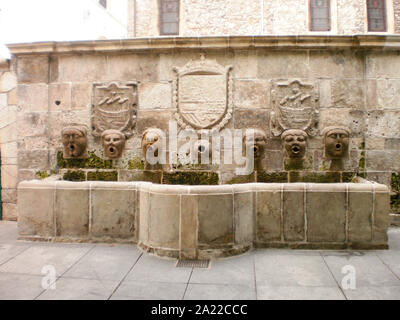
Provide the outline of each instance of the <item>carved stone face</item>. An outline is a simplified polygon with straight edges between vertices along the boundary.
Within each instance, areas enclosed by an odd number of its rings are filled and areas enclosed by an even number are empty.
[[[117,130],[105,130],[102,134],[102,142],[104,147],[105,153],[108,158],[119,158],[122,154],[122,152],[124,148],[126,139],[124,134]]]
[[[251,137],[245,136],[245,140],[246,146],[250,143],[253,143],[252,148],[252,149],[254,153],[254,159],[258,159],[262,157],[264,150],[266,142],[266,136],[264,131],[255,128],[254,133],[254,142],[252,142]]]
[[[65,159],[78,158],[82,158],[87,156],[86,152],[87,144],[87,136],[86,132],[83,128],[75,127],[67,127],[62,130],[62,141],[64,148],[63,155]]]
[[[142,150],[143,156],[146,160],[146,154],[149,149],[156,158],[158,155],[158,151],[161,141],[161,136],[159,131],[160,130],[151,128],[145,131],[142,138]]]
[[[284,144],[284,147],[286,151],[289,158],[294,159],[300,159],[304,157],[306,151],[307,139],[307,135],[304,131],[295,129],[285,131],[282,135],[282,139]]]
[[[325,154],[328,158],[333,159],[339,159],[345,157],[347,153],[349,144],[349,133],[346,129],[340,128],[333,128],[325,132]]]

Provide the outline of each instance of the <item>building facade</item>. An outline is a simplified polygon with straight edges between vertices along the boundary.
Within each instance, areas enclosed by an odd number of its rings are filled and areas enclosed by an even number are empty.
[[[393,210],[398,210],[400,186],[400,62],[400,41],[398,21],[400,1],[354,1],[342,0],[322,1],[238,1],[197,1],[193,0],[169,1],[138,0],[129,2],[128,19],[132,39],[99,41],[51,42],[9,45],[14,59],[0,63],[0,134],[3,219],[17,219],[17,189],[19,181],[52,177],[77,181],[87,180],[150,181],[169,184],[180,183],[226,184],[244,182],[349,182],[356,174],[392,187],[393,193]],[[178,120],[179,130],[187,126],[215,129],[257,129],[265,142],[259,168],[253,174],[238,176],[233,165],[203,166],[177,165],[169,163],[162,167],[148,169],[143,162],[143,139],[151,128],[167,131],[169,120]],[[95,107],[103,104],[98,91],[110,94],[128,92],[127,100],[132,102],[124,114],[133,114],[129,128],[122,128],[124,143],[117,158],[111,157],[99,129],[92,122],[97,117]],[[184,116],[181,105],[180,94],[196,83],[202,84],[198,99],[206,101],[211,97],[222,106],[221,101],[228,102],[220,111],[222,118],[211,117],[209,123],[197,125]],[[303,129],[308,137],[302,167],[291,166],[282,131]],[[348,149],[341,166],[336,168],[327,154],[325,132],[333,127],[348,134]],[[71,159],[65,158],[62,132],[73,127],[86,136],[88,159]],[[276,116],[299,104],[298,89],[313,103],[304,107],[307,126],[300,126],[290,114],[285,121]],[[159,9],[165,5],[162,18]]]

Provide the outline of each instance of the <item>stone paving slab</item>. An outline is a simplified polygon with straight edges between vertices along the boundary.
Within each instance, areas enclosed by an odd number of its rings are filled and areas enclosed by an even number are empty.
[[[142,252],[134,246],[114,244],[95,244],[23,242],[17,241],[17,230],[15,222],[0,222],[0,299],[39,299],[44,300],[63,299],[175,299],[179,300],[206,299],[214,300],[221,299],[299,299],[303,300],[314,299],[391,299],[400,300],[400,229],[389,229],[390,250],[360,251],[346,251],[259,249],[239,256],[211,261],[210,269],[184,268],[175,268],[176,260],[159,258]],[[46,265],[55,267],[57,275],[55,290],[41,288],[44,275],[42,268]],[[342,279],[346,274],[342,273],[342,267],[351,264],[355,269],[356,280],[354,289],[342,289]]]

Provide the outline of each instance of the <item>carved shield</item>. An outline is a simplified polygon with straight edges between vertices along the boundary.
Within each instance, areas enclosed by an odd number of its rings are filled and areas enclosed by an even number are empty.
[[[281,82],[274,82],[272,93],[273,111],[271,117],[271,131],[275,136],[279,136],[283,131],[291,129],[299,129],[305,131],[311,136],[315,135],[317,125],[318,111],[318,96],[317,91],[314,85],[308,83],[304,83],[298,80],[291,80],[293,81]]]
[[[176,118],[180,126],[184,128],[190,128],[198,130],[215,128],[220,129],[228,122],[232,115],[232,91],[231,66],[225,67],[220,65],[215,61],[207,60],[203,56],[202,59],[197,61],[191,61],[181,69],[175,67],[176,76],[174,82],[174,102],[176,109]]]
[[[128,138],[132,135],[132,130],[136,123],[137,91],[136,83],[131,82],[124,85],[120,85],[116,82],[112,82],[108,85],[100,84],[94,84],[93,89],[92,114],[92,132],[94,136],[101,136],[103,131],[112,129],[120,131]]]

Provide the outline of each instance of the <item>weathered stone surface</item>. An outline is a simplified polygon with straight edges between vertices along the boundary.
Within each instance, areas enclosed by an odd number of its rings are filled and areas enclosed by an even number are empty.
[[[332,184],[308,184],[306,188],[306,203],[307,225],[307,240],[311,242],[344,242],[346,238],[345,230],[346,216],[346,193],[345,186],[341,184],[336,185]]]
[[[331,94],[332,94],[331,102],[334,107],[347,107],[353,109],[364,110],[364,80],[336,80],[332,82]]]
[[[308,78],[309,75],[308,54],[306,51],[300,51],[292,52],[285,54],[279,51],[269,51],[267,52],[260,49],[258,52],[259,59],[258,60],[258,77],[264,79],[274,78],[278,77],[285,78]]]
[[[56,222],[56,235],[64,237],[87,237],[89,232],[89,207],[89,186],[87,183],[69,182],[56,182],[56,202],[55,206]]]
[[[18,58],[18,64],[17,75],[19,83],[48,83],[49,71],[49,56],[35,56],[29,57],[22,57]]]
[[[4,188],[15,188],[17,187],[18,179],[18,166],[16,165],[2,165],[1,168],[1,187]]]
[[[264,110],[244,109],[236,109],[234,117],[234,127],[237,129],[258,128],[263,130],[267,133],[269,130],[269,119],[270,111],[263,109]]]
[[[380,243],[387,243],[388,236],[387,235],[387,229],[390,223],[389,219],[390,205],[390,198],[388,190],[386,186],[381,185],[379,186],[375,186],[375,198],[373,218],[373,241]]]
[[[281,212],[281,202],[282,192],[281,185],[277,184],[265,191],[257,190],[256,199],[256,217],[257,225],[256,236],[257,241],[281,241],[281,219],[282,221]]]
[[[210,196],[206,195],[199,195],[198,198],[199,201],[198,206],[198,217],[199,221],[198,238],[199,245],[215,246],[232,243],[234,242],[233,213],[233,194],[222,194],[220,195],[214,195]]]
[[[49,102],[49,110],[53,110],[57,111],[64,110],[70,110],[71,108],[71,84],[69,83],[61,83],[57,84],[50,84],[48,88]]]
[[[235,215],[234,219],[235,231],[235,243],[240,244],[246,243],[251,244],[254,238],[254,214],[253,216],[254,208],[253,210],[255,195],[251,192],[244,192],[248,190],[247,188],[243,188],[243,190],[235,190],[234,195],[234,211]]]
[[[150,219],[149,228],[149,243],[155,247],[159,247],[177,249],[179,248],[180,210],[180,199],[178,195],[170,194],[164,194],[150,193],[149,201],[150,205],[148,214]]]
[[[305,198],[305,184],[285,184],[283,190],[283,217],[284,239],[287,241],[305,241],[305,221],[304,214],[305,204],[304,205]]]
[[[109,236],[119,238],[132,238],[136,236],[137,227],[135,223],[136,193],[132,184],[121,184],[97,183],[91,190],[92,222],[90,231],[92,236],[102,237],[105,236]]]
[[[21,106],[23,111],[28,112],[35,112],[48,111],[49,108],[48,103],[48,96],[49,94],[48,89],[48,85],[44,84],[32,84],[30,85],[18,85],[18,105]]]
[[[373,201],[372,184],[363,184],[362,186],[364,190],[360,190],[360,186],[356,184],[356,188],[351,184],[349,184],[348,191],[348,237],[348,241],[353,242],[368,242],[372,240],[372,229]]]
[[[138,88],[139,98],[139,109],[172,109],[172,87],[170,83],[151,83],[147,82],[145,83],[141,83]]]
[[[24,169],[36,169],[40,170],[47,169],[49,163],[48,154],[48,150],[19,150],[18,153],[18,162],[19,168]]]
[[[86,109],[90,107],[91,102],[91,98],[92,84],[90,83],[82,83],[78,82],[78,83],[74,82],[73,84],[72,82],[71,93],[71,107],[73,110]]]
[[[180,221],[180,259],[197,259],[197,248],[198,234],[197,230],[198,220],[198,197],[191,195],[182,195],[181,200]]]
[[[249,80],[235,80],[234,85],[235,89],[234,94],[234,103],[236,108],[248,109],[257,108],[270,108],[270,82],[267,80]]]
[[[17,201],[17,189],[14,188],[10,189],[2,188],[1,191],[1,201],[4,203],[14,203],[14,205]]]
[[[148,111],[138,110],[137,130],[138,134],[142,134],[146,129],[151,128],[158,128],[167,132],[168,130],[168,123],[171,118],[171,111]]]
[[[16,75],[10,72],[4,72],[0,77],[0,92],[9,92],[14,89],[17,85],[17,80]]]
[[[45,185],[33,182],[24,182],[19,185],[18,194],[18,230],[20,236],[25,236],[55,237],[54,212],[55,188],[54,183]]]

